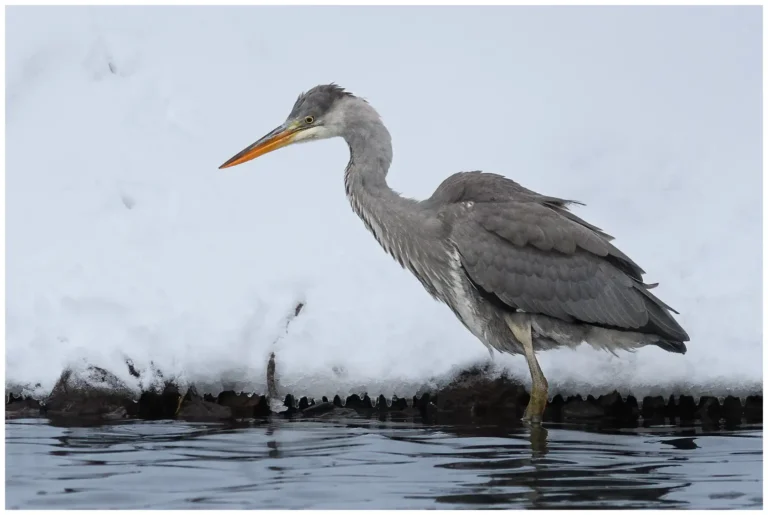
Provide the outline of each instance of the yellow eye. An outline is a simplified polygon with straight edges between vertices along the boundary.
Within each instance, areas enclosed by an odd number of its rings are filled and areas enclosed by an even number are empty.
[[[304,120],[306,124],[312,124],[314,121],[314,117],[312,116],[306,116]]]

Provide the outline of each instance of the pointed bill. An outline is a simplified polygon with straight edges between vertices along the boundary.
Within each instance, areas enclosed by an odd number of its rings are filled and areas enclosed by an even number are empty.
[[[283,124],[266,135],[231,158],[218,168],[223,169],[241,164],[278,149],[290,144],[298,132],[294,127]]]

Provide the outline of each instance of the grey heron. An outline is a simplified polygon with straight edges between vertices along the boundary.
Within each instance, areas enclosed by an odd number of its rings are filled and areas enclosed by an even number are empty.
[[[300,95],[284,123],[224,163],[220,168],[232,167],[293,143],[340,137],[348,144],[351,157],[343,176],[346,193],[353,209],[386,252],[418,279],[430,295],[446,304],[472,334],[490,350],[525,355],[532,379],[530,398],[523,419],[532,423],[540,424],[548,397],[548,383],[536,359],[536,352],[562,346],[575,347],[585,342],[611,352],[653,345],[673,353],[685,353],[689,336],[669,312],[676,312],[649,291],[655,286],[643,282],[644,271],[613,244],[611,236],[572,213],[568,206],[576,202],[536,193],[503,176],[476,171],[456,173],[445,180],[428,199],[420,201],[403,197],[388,186],[386,179],[393,156],[391,137],[376,110],[367,102],[335,84],[317,86]]]

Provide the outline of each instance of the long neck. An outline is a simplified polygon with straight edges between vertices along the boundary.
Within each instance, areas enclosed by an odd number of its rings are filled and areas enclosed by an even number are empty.
[[[388,216],[394,216],[398,213],[406,213],[415,208],[414,202],[404,198],[388,186],[386,179],[392,160],[393,153],[390,134],[378,117],[369,116],[355,122],[343,136],[350,149],[350,160],[345,171],[345,184],[347,195],[356,213],[363,218],[366,223],[386,222]]]
[[[385,250],[389,253],[403,266],[409,268],[420,280],[427,273],[420,264],[424,262],[426,255],[437,250],[435,243],[434,224],[430,225],[428,217],[417,201],[403,197],[388,186],[386,178],[392,159],[391,135],[371,107],[371,113],[346,120],[348,129],[343,136],[349,146],[351,157],[345,172],[345,182],[346,192],[352,207]]]

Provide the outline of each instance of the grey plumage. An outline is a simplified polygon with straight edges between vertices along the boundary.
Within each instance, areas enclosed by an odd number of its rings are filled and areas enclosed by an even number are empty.
[[[298,118],[310,115],[315,116],[328,112],[335,102],[342,98],[354,96],[342,88],[335,84],[329,84],[316,87],[306,92],[299,95],[289,115],[289,119]]]
[[[578,202],[538,194],[503,176],[479,171],[458,173],[446,179],[426,201],[404,198],[387,186],[386,178],[392,159],[391,137],[376,111],[366,102],[335,85],[322,85],[301,94],[284,124],[221,166],[235,165],[272,150],[274,139],[288,134],[293,142],[334,137],[344,137],[350,149],[350,160],[344,175],[346,192],[353,209],[385,250],[416,276],[430,294],[449,306],[465,326],[490,349],[526,354],[534,382],[529,419],[541,420],[547,385],[532,351],[587,343],[612,352],[652,344],[671,352],[684,353],[689,337],[671,314],[672,309],[648,291],[654,286],[643,283],[643,270],[612,243],[613,237],[572,213],[568,206]]]
[[[616,337],[616,348],[627,348],[652,343],[672,352],[685,352],[688,336],[669,313],[669,308],[648,291],[649,286],[642,282],[643,269],[611,243],[612,237],[569,211],[568,206],[578,202],[542,195],[530,190],[501,175],[479,172],[458,173],[446,179],[429,199],[419,202],[390,196],[384,181],[392,151],[384,152],[381,166],[372,168],[368,154],[370,138],[362,148],[356,133],[347,138],[353,155],[346,173],[347,193],[356,211],[384,248],[403,266],[411,270],[432,294],[450,305],[456,303],[447,292],[450,273],[437,269],[449,266],[447,259],[436,259],[429,266],[424,258],[436,254],[428,249],[439,237],[445,240],[438,252],[446,252],[446,243],[458,251],[470,292],[476,292],[474,303],[489,305],[478,311],[523,312],[549,316],[573,326],[587,325],[600,327],[598,346],[611,349],[610,336]],[[344,99],[350,99],[349,111],[358,114],[381,133],[385,130],[372,108],[361,108],[366,117],[352,108],[355,97],[335,86],[321,86],[301,96],[294,117],[304,112],[328,112],[333,104]],[[575,338],[551,337],[544,333],[533,336],[536,346],[576,345],[590,333],[571,327]],[[520,352],[516,345],[496,345],[491,346],[507,352]],[[381,193],[379,206],[370,205],[370,192]],[[407,230],[419,223],[427,233],[416,239],[417,232]],[[638,334],[611,335],[618,330]],[[562,323],[558,329],[566,332]]]
[[[544,197],[528,191],[517,191],[513,182],[499,176],[484,177],[482,187],[468,194],[464,182],[476,187],[482,175],[460,174],[453,177],[450,189],[458,193],[459,200],[450,200],[448,192],[443,192],[439,212],[445,220],[452,219],[451,239],[461,254],[463,267],[470,279],[486,298],[504,308],[551,316],[566,322],[592,324],[613,329],[627,330],[659,336],[658,344],[684,352],[688,336],[667,311],[668,307],[653,296],[641,279],[642,269],[611,243],[604,233],[566,211],[566,201]],[[452,206],[462,202],[472,204],[470,208]],[[495,195],[495,191],[506,191],[504,196]]]

